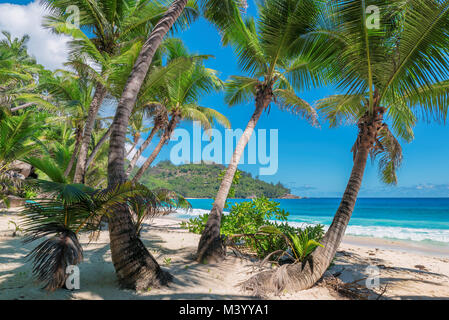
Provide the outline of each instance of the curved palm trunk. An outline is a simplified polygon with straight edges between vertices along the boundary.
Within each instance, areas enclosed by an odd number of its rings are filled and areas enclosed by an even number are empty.
[[[87,171],[91,164],[95,158],[97,154],[103,145],[109,138],[111,134],[112,130],[112,126],[109,127],[109,128],[96,145],[89,156],[86,162],[85,172],[87,173]]]
[[[126,171],[126,175],[128,178],[131,172],[134,168],[138,160],[142,154],[144,152],[151,142],[154,136],[160,128],[158,126],[154,126],[150,134],[147,138],[142,144],[133,157]]]
[[[134,137],[133,143],[130,149],[126,154],[126,158],[130,153],[131,155],[131,153],[136,147],[140,138],[140,133],[137,133]]]
[[[358,137],[353,149],[355,154],[353,168],[345,191],[332,223],[321,242],[324,247],[318,247],[308,258],[305,262],[284,265],[275,271],[269,271],[263,272],[253,277],[244,283],[243,288],[251,290],[257,294],[273,291],[281,292],[282,290],[286,290],[290,292],[308,289],[314,285],[323,275],[329,266],[336,253],[341,242],[355,206],[358,194],[361,187],[366,165],[370,151],[374,145],[378,132],[383,124],[383,108],[377,108],[376,116],[363,117],[359,125],[359,132]]]
[[[133,177],[132,181],[136,183],[138,182],[145,172],[153,162],[157,156],[160,152],[162,148],[165,144],[170,138],[174,130],[179,122],[179,118],[178,117],[174,115],[170,121],[168,126],[161,138],[159,142],[155,148],[152,153],[142,166],[139,169],[135,176]]]
[[[94,127],[95,121],[101,105],[106,95],[107,90],[101,83],[97,83],[94,96],[90,105],[88,115],[84,129],[83,138],[80,149],[76,166],[74,178],[74,183],[84,183],[84,179],[86,168],[86,160],[87,158],[89,145],[91,141],[91,137],[92,131]]]
[[[204,263],[220,261],[225,257],[225,250],[220,235],[220,229],[222,213],[227,199],[238,164],[246,146],[250,139],[262,113],[270,103],[272,98],[271,90],[267,88],[256,95],[256,109],[248,123],[246,128],[239,140],[225,174],[222,180],[204,230],[202,233],[197,250],[197,261]]]
[[[309,258],[305,265],[299,264],[288,265],[285,269],[288,276],[284,279],[289,279],[287,283],[279,282],[277,290],[282,288],[288,291],[295,290],[304,290],[310,288],[320,279],[327,269],[332,261],[342,240],[354,209],[359,191],[361,187],[363,177],[369,153],[369,148],[363,148],[357,152],[353,168],[345,191],[338,209],[335,215],[332,223],[321,242],[325,248],[318,247]]]
[[[117,208],[113,215],[109,219],[108,225],[109,229],[111,254],[113,263],[116,271],[119,283],[122,288],[137,290],[137,291],[144,290],[150,287],[155,288],[165,285],[172,279],[170,274],[162,270],[157,262],[154,258],[148,251],[138,236],[136,227],[126,206],[122,208]]]
[[[154,55],[162,40],[186,6],[188,0],[175,0],[164,16],[156,25],[142,49],[131,73],[117,108],[112,127],[110,142],[108,165],[108,185],[113,186],[127,180],[124,168],[125,141],[127,129],[131,112]],[[169,274],[162,271],[157,263],[136,235],[129,211],[124,208],[116,210],[109,220],[110,242],[113,263],[120,283],[124,286],[130,288],[142,288],[166,284],[170,279]]]
[[[79,151],[80,146],[82,138],[82,132],[81,128],[77,128],[76,130],[75,139],[75,145],[73,153],[66,169],[64,172],[64,177],[67,177],[70,173],[72,169]]]

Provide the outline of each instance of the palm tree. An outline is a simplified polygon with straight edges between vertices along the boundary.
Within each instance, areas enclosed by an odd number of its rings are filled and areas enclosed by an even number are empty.
[[[267,290],[300,290],[309,288],[321,277],[329,266],[340,244],[352,214],[362,182],[368,157],[379,158],[379,169],[382,182],[395,184],[397,180],[396,171],[401,164],[402,156],[401,147],[397,137],[407,142],[413,140],[413,128],[419,116],[424,115],[445,119],[447,114],[449,63],[449,40],[447,36],[449,24],[449,1],[429,1],[415,0],[404,2],[378,1],[374,2],[383,14],[379,29],[368,29],[366,21],[364,1],[342,1],[334,1],[325,8],[329,15],[325,25],[320,25],[311,37],[314,47],[320,42],[325,50],[315,51],[317,55],[325,55],[326,66],[331,76],[336,76],[337,88],[345,93],[331,96],[318,102],[318,107],[332,126],[347,122],[358,124],[358,135],[352,148],[354,163],[347,186],[332,223],[321,242],[323,246],[316,249],[304,264],[284,265],[275,272],[266,272],[251,279],[244,286],[248,288]]]
[[[174,82],[181,76],[183,71],[190,69],[195,60],[203,59],[208,56],[196,55],[189,55],[184,45],[180,39],[172,38],[168,38],[161,46],[158,57],[153,60],[151,72],[147,75],[138,96],[133,112],[143,111],[147,117],[153,119],[153,126],[150,133],[134,155],[126,171],[127,178],[136,165],[138,160],[144,151],[149,145],[156,134],[160,131],[166,129],[169,122],[168,109],[158,101],[162,98],[161,94],[166,88],[166,83]],[[161,66],[163,58],[167,61],[165,66]]]
[[[0,41],[0,106],[5,107],[12,113],[29,107],[35,105],[45,109],[51,109],[52,105],[46,101],[45,97],[39,90],[38,84],[41,78],[46,76],[51,71],[45,70],[43,66],[37,64],[34,58],[29,55],[27,51],[27,43],[29,40],[29,36],[25,35],[21,38],[12,38],[11,34],[6,31],[2,31],[4,39]]]
[[[282,110],[288,110],[300,115],[309,120],[312,125],[317,124],[316,112],[309,104],[296,95],[295,90],[302,90],[320,83],[320,78],[308,56],[301,54],[297,48],[301,46],[300,36],[306,33],[316,20],[318,11],[315,1],[272,0],[264,2],[264,6],[259,6],[260,18],[256,25],[253,19],[240,20],[223,31],[225,43],[233,45],[243,71],[249,72],[249,76],[232,76],[225,86],[225,100],[231,106],[255,99],[255,109],[236,147],[226,172],[222,180],[206,225],[198,245],[197,256],[198,261],[203,262],[217,261],[223,259],[225,252],[220,236],[220,226],[222,213],[239,161],[259,119],[272,102],[277,104]]]
[[[156,52],[166,35],[178,21],[180,19],[186,22],[192,21],[192,14],[186,15],[186,11],[189,1],[185,0],[174,0],[165,13],[155,26],[142,48],[131,73],[121,95],[117,108],[113,124],[113,131],[111,135],[109,170],[109,180],[112,184],[126,179],[126,174],[124,170],[124,160],[126,136],[126,130],[132,110],[136,102],[139,92],[144,81]],[[246,5],[246,2],[239,0],[202,0],[202,10],[205,17],[219,27],[223,27],[231,22],[239,8]],[[183,19],[183,13],[187,17]]]
[[[134,150],[137,146],[137,144],[138,144],[142,134],[148,132],[150,128],[145,128],[144,117],[144,113],[140,111],[136,112],[135,112],[133,116],[131,116],[130,121],[130,129],[132,137],[133,137],[131,146],[126,155],[127,156],[129,156]]]
[[[141,41],[148,33],[149,28],[159,19],[162,13],[166,11],[166,7],[160,2],[155,2],[147,0],[127,0],[123,1],[105,0],[95,2],[59,0],[43,0],[44,5],[51,10],[51,15],[47,16],[44,25],[56,32],[70,35],[76,38],[71,42],[73,55],[77,57],[81,54],[87,54],[91,60],[99,64],[102,69],[101,76],[107,79],[107,57],[111,58],[128,46],[137,41]],[[83,130],[83,137],[78,156],[74,179],[75,182],[83,182],[86,162],[88,154],[88,147],[91,140],[91,135],[99,109],[107,92],[107,87],[103,81],[98,81],[89,111],[88,117]],[[76,5],[80,10],[80,26],[68,26],[66,21],[70,13],[65,10],[70,5]],[[195,5],[188,6],[183,18],[178,24],[181,27],[189,20],[196,15]],[[88,29],[95,35],[90,40],[81,29]]]
[[[45,237],[45,239],[27,255],[33,260],[33,273],[40,282],[44,282],[46,290],[53,291],[64,286],[67,278],[66,267],[70,265],[76,265],[83,261],[83,249],[78,237],[81,232],[91,232],[91,238],[100,229],[101,217],[111,217],[117,207],[125,206],[130,208],[136,225],[140,225],[142,221],[160,214],[168,207],[177,206],[181,202],[163,190],[151,191],[142,185],[135,185],[129,182],[118,185],[114,188],[97,190],[80,184],[71,184],[64,175],[59,163],[49,156],[41,158],[29,158],[25,160],[46,175],[47,180],[33,180],[29,182],[32,186],[36,187],[47,196],[27,203],[22,211],[25,220],[21,223],[26,235],[25,242],[31,242]]]
[[[112,186],[127,180],[124,164],[126,133],[130,116],[137,99],[138,94],[148,72],[155,54],[165,36],[171,29],[186,7],[188,0],[174,0],[167,11],[154,27],[143,47],[125,86],[118,104],[112,126],[110,141],[108,169],[108,184]],[[112,257],[120,282],[123,286],[132,288],[153,286],[167,283],[168,278],[165,273],[157,272],[159,267],[154,259],[141,242],[133,237],[134,227],[127,211],[122,209],[120,213],[116,213],[109,223]],[[211,20],[223,25],[227,23],[237,9],[236,3],[240,4],[240,0],[206,0],[206,16]]]
[[[160,130],[166,128],[169,122],[167,109],[159,103],[155,104],[151,103],[145,105],[145,111],[148,115],[148,116],[152,118],[153,122],[153,126],[150,133],[133,156],[130,162],[126,171],[127,178],[129,176],[136,165],[143,152],[147,149],[154,137]]]
[[[71,159],[65,170],[66,178],[71,173],[79,152],[81,146],[83,135],[83,127],[88,117],[88,111],[91,105],[95,90],[94,85],[89,79],[87,74],[81,70],[76,73],[70,72],[63,70],[56,70],[51,77],[43,78],[40,87],[48,92],[49,96],[49,102],[54,103],[60,114],[65,116],[63,120],[69,122],[72,128],[74,128],[75,142]]]
[[[198,105],[198,100],[204,95],[222,88],[222,83],[216,75],[216,71],[205,68],[201,60],[197,60],[188,70],[179,74],[176,80],[172,81],[166,81],[160,88],[160,92],[156,97],[159,102],[160,108],[167,110],[169,121],[157,145],[151,154],[133,177],[132,181],[137,182],[155,159],[174,131],[181,121],[185,120],[194,121],[198,121],[205,130],[211,129],[213,122],[221,123],[224,127],[229,128],[230,124],[227,118],[216,110]],[[176,55],[173,59],[177,59]]]

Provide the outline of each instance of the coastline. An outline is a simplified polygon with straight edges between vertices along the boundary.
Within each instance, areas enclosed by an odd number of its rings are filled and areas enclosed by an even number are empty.
[[[422,255],[437,257],[449,258],[449,247],[444,247],[426,243],[424,244],[415,241],[397,240],[393,240],[382,238],[369,237],[359,236],[345,235],[343,241],[344,244],[353,245],[362,247],[375,248],[412,253]]]
[[[144,224],[141,236],[142,241],[162,267],[174,276],[174,282],[168,287],[141,292],[119,290],[109,248],[109,235],[107,231],[101,231],[98,240],[90,241],[87,234],[83,234],[80,239],[84,250],[84,261],[79,265],[81,277],[81,289],[74,291],[61,290],[51,293],[44,292],[38,283],[33,280],[31,264],[26,262],[26,256],[37,243],[23,244],[21,235],[12,237],[13,225],[8,225],[8,220],[18,221],[20,217],[13,213],[0,215],[0,299],[193,299],[262,299],[338,299],[349,299],[333,287],[328,286],[323,280],[310,289],[298,292],[284,292],[280,295],[272,295],[265,297],[254,296],[252,292],[242,291],[239,284],[259,271],[259,262],[238,257],[229,247],[226,260],[219,264],[198,264],[194,258],[200,235],[187,232],[179,227],[181,220],[170,216],[161,217]],[[428,252],[421,254],[409,252],[407,247],[399,247],[395,249],[383,249],[382,245],[392,245],[388,242],[346,237],[339,249],[332,265],[325,274],[325,278],[337,279],[343,284],[363,282],[367,275],[367,267],[378,267],[381,287],[372,290],[370,299],[375,299],[382,295],[382,299],[449,299],[449,259],[435,256]],[[386,291],[382,294],[384,285],[388,287]]]
[[[363,236],[345,235],[343,239],[344,244],[370,248],[376,248],[397,251],[414,253],[415,254],[439,257],[449,258],[449,247],[435,245],[428,243],[421,243],[416,241],[412,241],[395,239],[389,239]],[[174,224],[183,221],[188,221],[188,219],[169,215],[163,217],[157,218],[170,221]]]

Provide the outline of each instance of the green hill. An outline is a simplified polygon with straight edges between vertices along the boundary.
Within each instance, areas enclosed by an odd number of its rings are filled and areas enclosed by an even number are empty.
[[[225,169],[225,166],[216,164],[188,164],[176,166],[169,161],[164,161],[147,170],[140,182],[151,188],[163,187],[177,192],[185,197],[194,198],[211,198],[215,197],[219,187],[218,175]],[[270,198],[280,198],[290,193],[290,189],[284,187],[281,183],[275,184],[269,183],[252,177],[250,173],[241,172],[240,182],[236,187],[236,193],[235,194],[237,198],[250,198],[264,195]]]

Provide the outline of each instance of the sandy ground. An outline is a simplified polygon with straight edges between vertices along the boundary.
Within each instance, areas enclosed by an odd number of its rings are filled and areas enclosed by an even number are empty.
[[[118,289],[110,254],[108,233],[103,231],[97,241],[89,243],[86,236],[82,236],[81,241],[84,248],[84,262],[80,264],[81,288],[75,291],[61,290],[48,294],[33,280],[31,268],[25,257],[36,244],[23,244],[21,235],[13,237],[14,226],[8,221],[18,221],[19,217],[12,213],[0,213],[0,299],[256,299],[250,292],[241,291],[239,283],[247,279],[258,271],[257,264],[246,259],[238,258],[230,251],[226,260],[219,264],[204,265],[194,262],[192,258],[200,236],[185,231],[179,228],[179,220],[163,218],[157,219],[143,228],[142,237],[144,243],[165,270],[169,270],[175,280],[169,287],[161,289],[151,289],[145,292],[136,293],[132,291]],[[380,299],[449,299],[449,252],[441,249],[407,245],[396,242],[371,239],[363,239],[347,237],[341,246],[333,265],[329,270],[327,276],[333,275],[345,283],[352,283],[371,275],[366,267],[375,266],[379,272],[380,287],[371,292],[370,298],[375,298],[386,288]],[[268,299],[348,299],[332,288],[321,284],[310,289],[296,293],[283,292],[280,296],[269,296]],[[363,279],[360,284],[366,283]]]

